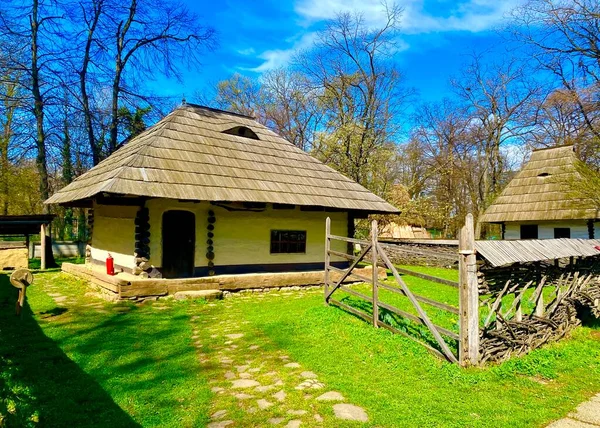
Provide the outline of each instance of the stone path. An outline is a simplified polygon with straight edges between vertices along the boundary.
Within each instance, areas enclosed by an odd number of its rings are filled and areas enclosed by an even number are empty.
[[[217,317],[191,316],[193,330],[192,340],[199,353],[199,361],[211,380],[210,385],[215,396],[212,403],[210,428],[233,426],[279,426],[291,428],[305,426],[321,426],[325,419],[366,422],[370,419],[364,409],[349,403],[341,393],[330,390],[317,374],[306,369],[279,350],[265,337],[258,333],[250,332],[246,328],[241,332],[241,325],[246,323],[232,305],[224,304],[223,312]]]
[[[570,413],[567,417],[554,422],[547,427],[550,428],[587,428],[600,427],[600,394],[598,394],[589,400],[579,405],[574,412]]]

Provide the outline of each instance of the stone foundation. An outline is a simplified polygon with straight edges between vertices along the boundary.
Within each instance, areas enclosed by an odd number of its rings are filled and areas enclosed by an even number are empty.
[[[67,263],[63,263],[62,268],[63,272],[69,273],[86,280],[108,294],[112,294],[116,299],[129,300],[145,300],[151,297],[161,297],[170,296],[183,291],[218,290],[230,292],[245,290],[262,290],[276,288],[318,286],[322,285],[324,280],[324,271],[270,273],[231,275],[219,275],[208,277],[173,279],[142,279],[137,276],[125,273],[120,273],[113,276],[108,275],[97,267]],[[370,266],[365,268],[353,270],[358,274],[370,277],[372,270]],[[379,267],[378,272],[380,279],[386,278],[386,270]],[[340,278],[340,274],[331,272],[331,280],[335,281]],[[357,282],[349,278],[346,282]]]

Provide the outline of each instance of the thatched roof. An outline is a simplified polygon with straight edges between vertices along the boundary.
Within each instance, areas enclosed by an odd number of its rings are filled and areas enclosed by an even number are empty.
[[[397,209],[355,182],[317,160],[249,117],[200,106],[184,104],[146,131],[133,139],[106,159],[48,199],[46,203],[68,204],[92,198],[100,194],[109,194],[167,198],[186,200],[279,203],[365,211],[376,213],[397,213]]]
[[[573,150],[573,145],[534,150],[530,159],[520,172],[513,178],[501,194],[485,212],[482,218],[482,222],[493,223],[523,221],[580,220],[599,218],[597,210],[586,201],[572,198],[565,189],[565,183],[577,175],[575,168],[576,157]]]

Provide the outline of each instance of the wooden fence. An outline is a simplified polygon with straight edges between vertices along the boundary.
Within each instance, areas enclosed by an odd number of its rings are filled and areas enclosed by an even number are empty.
[[[490,267],[490,261],[481,254],[477,257],[473,216],[469,214],[460,233],[457,251],[460,281],[456,282],[393,265],[385,245],[378,241],[377,222],[372,222],[370,240],[362,240],[330,234],[330,219],[326,224],[325,275],[325,303],[336,305],[349,312],[370,322],[376,327],[382,327],[415,340],[437,355],[461,366],[477,365],[490,361],[503,361],[514,355],[521,355],[550,341],[562,338],[589,313],[600,319],[600,255],[595,250],[587,261],[584,256],[574,261],[572,256],[567,263],[558,259],[531,263],[522,262],[515,265]],[[401,274],[452,287],[458,291],[458,308],[413,292],[403,279]],[[431,336],[424,339],[392,325],[387,317],[380,315],[381,310],[391,313],[409,322],[424,325]],[[432,307],[458,316],[458,333],[435,324],[427,312]],[[412,313],[385,302],[380,297],[380,289],[408,298]],[[361,245],[361,253],[357,255],[331,250],[332,240]],[[370,296],[341,283],[350,276],[371,286]],[[373,273],[369,278],[353,272],[360,262],[373,265]],[[331,256],[347,259],[350,263],[348,269],[340,269],[331,265]],[[351,305],[336,297],[343,292],[368,303]],[[377,267],[382,267],[392,273],[394,281],[379,281]],[[547,242],[543,245],[583,245],[582,255],[593,244]],[[416,258],[432,256],[429,248],[420,255],[418,247],[414,246],[409,250]],[[515,249],[531,247],[535,243],[520,241],[511,244]],[[330,272],[341,273],[339,280],[332,282]],[[513,259],[518,255],[510,253]]]
[[[372,222],[370,241],[333,235],[330,231],[330,218],[326,222],[325,263],[325,289],[324,294],[326,304],[333,304],[351,313],[372,323],[374,327],[381,327],[405,336],[418,342],[433,353],[451,362],[463,365],[478,364],[479,321],[478,312],[479,308],[474,243],[473,220],[471,216],[461,234],[460,257],[460,279],[458,283],[434,276],[396,267],[389,258],[382,244],[378,242],[378,229],[376,220]],[[401,277],[401,274],[421,278],[458,289],[460,304],[459,308],[414,293]],[[433,338],[433,346],[414,336],[391,325],[380,314],[380,308],[410,321],[425,326]],[[459,316],[460,334],[433,323],[424,308],[430,306]],[[385,302],[379,296],[379,290],[385,290],[407,298],[417,315],[411,313]],[[336,292],[343,292],[370,303],[372,310],[371,314],[336,299]],[[361,245],[361,252],[357,255],[344,253],[330,249],[332,240]],[[344,280],[350,276],[370,285],[372,291],[370,296],[342,284]],[[371,277],[366,277],[353,272],[360,262],[372,264],[373,268]],[[383,267],[391,272],[394,278],[394,284],[380,282],[378,278],[378,267]],[[331,256],[347,259],[350,263],[348,269],[341,269],[331,265]],[[342,275],[335,283],[330,280],[330,272],[336,272]]]

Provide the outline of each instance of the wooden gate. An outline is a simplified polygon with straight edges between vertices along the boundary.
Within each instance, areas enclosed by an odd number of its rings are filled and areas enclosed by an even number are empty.
[[[329,217],[326,222],[325,265],[325,281],[324,294],[326,304],[333,304],[353,314],[370,322],[376,327],[381,327],[414,340],[424,346],[433,353],[454,363],[469,364],[476,364],[478,347],[469,357],[469,340],[474,336],[479,334],[478,319],[473,320],[463,316],[463,311],[468,314],[470,305],[466,300],[469,287],[466,283],[466,279],[475,277],[475,295],[468,297],[478,299],[476,276],[467,274],[467,266],[475,273],[474,249],[469,249],[470,237],[464,234],[464,243],[461,247],[460,277],[465,279],[464,288],[458,283],[405,269],[399,269],[393,264],[378,240],[378,229],[376,220],[372,222],[370,241],[351,238],[331,234]],[[399,271],[405,275],[414,276],[458,288],[460,294],[461,309],[456,307],[413,293],[402,278]],[[380,308],[418,324],[426,326],[434,340],[432,345],[391,325],[380,316]],[[459,316],[461,335],[433,323],[422,305],[427,305]],[[384,302],[379,297],[380,288],[407,297],[415,311],[416,315]],[[349,305],[335,298],[336,294],[340,290],[365,301],[371,304],[372,314]],[[331,246],[332,240],[361,245],[361,251],[358,255],[332,250]],[[350,277],[371,285],[373,295],[369,296],[342,284]],[[390,271],[394,278],[394,283],[382,282],[378,279],[378,270],[380,266]],[[331,265],[331,256],[347,259],[351,263],[347,269],[341,269]],[[370,277],[353,272],[361,262],[370,264],[373,268]],[[469,335],[470,328],[475,328],[474,334]],[[478,300],[474,303],[478,308]],[[335,281],[331,280],[335,275]],[[456,348],[458,352],[451,350]]]

